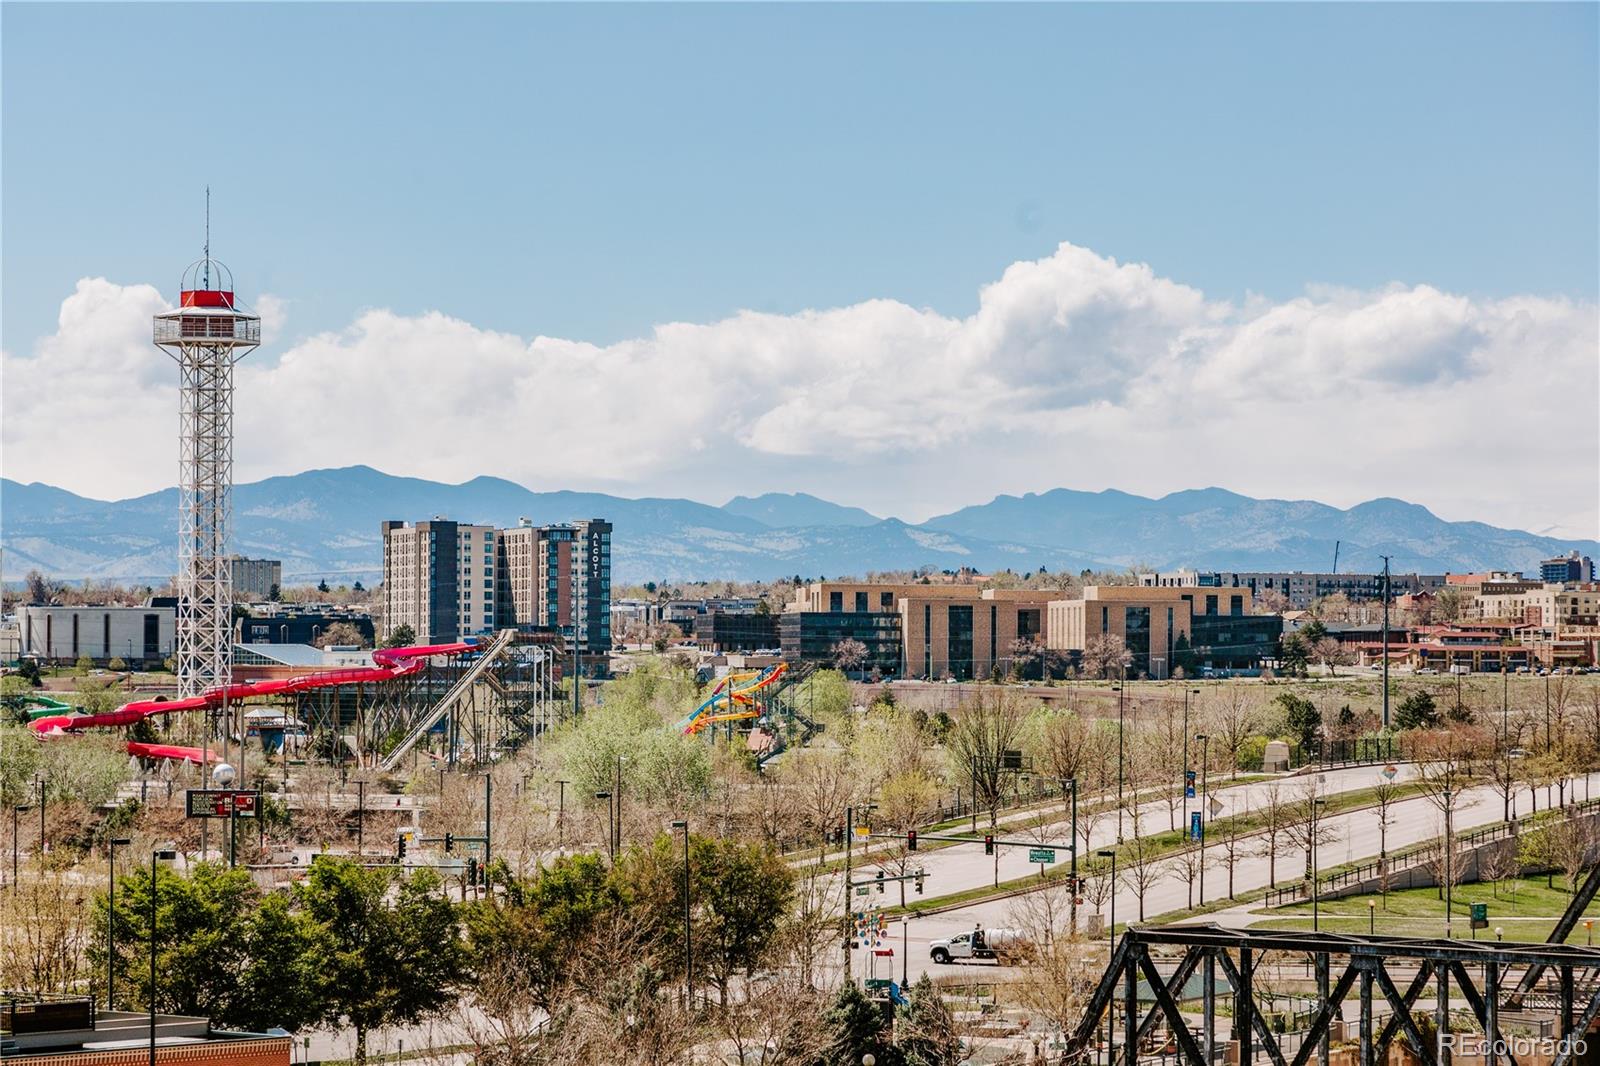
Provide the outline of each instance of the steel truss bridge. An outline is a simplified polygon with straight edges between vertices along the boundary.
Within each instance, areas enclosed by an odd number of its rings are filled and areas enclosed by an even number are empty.
[[[1264,1059],[1274,1066],[1306,1066],[1329,1061],[1330,1023],[1343,1017],[1343,1006],[1352,995],[1359,1001],[1358,1043],[1361,1066],[1388,1063],[1390,1048],[1399,1039],[1422,1066],[1450,1066],[1451,1053],[1437,1037],[1452,1031],[1451,1004],[1467,1006],[1479,1032],[1503,1040],[1513,1024],[1523,1031],[1531,1020],[1557,1043],[1551,1066],[1573,1063],[1573,1037],[1585,1037],[1600,1017],[1600,949],[1560,944],[1525,944],[1293,931],[1236,930],[1207,925],[1130,928],[1120,939],[1075,1031],[1068,1039],[1064,1060],[1069,1063],[1181,1062],[1193,1066],[1212,1066],[1225,1054],[1227,1041],[1238,1041],[1237,1063],[1246,1066]],[[1309,957],[1317,979],[1316,1007],[1296,1049],[1289,1050],[1262,1011],[1256,976],[1270,953]],[[1193,1031],[1179,1006],[1196,974],[1200,976],[1201,1025]],[[1225,1035],[1217,1032],[1218,975],[1233,1003]],[[1494,1066],[1517,1066],[1512,1041],[1493,1054]],[[1163,977],[1154,956],[1177,956],[1177,966]],[[1105,1035],[1109,1055],[1096,1056],[1097,1035]],[[1374,1009],[1380,1003],[1389,1009],[1380,1025]],[[1464,1052],[1463,1061],[1488,1061]]]

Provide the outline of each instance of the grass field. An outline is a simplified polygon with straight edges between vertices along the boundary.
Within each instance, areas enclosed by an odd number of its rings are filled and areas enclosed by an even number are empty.
[[[1479,939],[1493,940],[1499,928],[1505,941],[1544,942],[1572,898],[1561,875],[1555,876],[1553,889],[1543,877],[1525,877],[1500,882],[1457,885],[1452,893],[1453,935],[1464,939],[1472,937],[1469,920],[1472,903],[1487,904],[1489,928],[1476,931]],[[1321,902],[1318,927],[1325,932],[1367,933],[1370,922],[1377,933],[1412,936],[1445,936],[1445,908],[1436,888],[1416,888],[1380,894],[1354,896]],[[1310,903],[1255,913],[1272,915],[1253,928],[1296,930],[1310,930],[1312,923]],[[1590,931],[1580,922],[1567,941],[1576,944],[1589,943]],[[1584,912],[1600,926],[1600,899]]]

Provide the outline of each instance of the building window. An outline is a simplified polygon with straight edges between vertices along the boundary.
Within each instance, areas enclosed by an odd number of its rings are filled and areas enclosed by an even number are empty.
[[[1218,613],[1218,597],[1215,595],[1207,595],[1205,598],[1205,614],[1208,616],[1216,616]]]
[[[833,613],[843,612],[843,595],[842,591],[834,591],[829,593],[829,611]]]
[[[894,606],[894,596],[892,592],[882,592],[880,595],[880,609],[885,610],[891,610]]]
[[[1241,616],[1244,614],[1243,607],[1243,596],[1235,595],[1230,597],[1230,616]]]
[[[948,631],[947,654],[949,673],[958,680],[970,680],[973,675],[973,639],[974,635],[973,610],[970,605],[953,605],[948,608]]]
[[[869,610],[868,601],[869,594],[864,591],[857,591],[854,599],[855,605],[854,609],[858,612],[865,612]]]
[[[1100,630],[1103,635],[1109,632],[1109,606],[1102,606],[1101,611],[1101,621]]]

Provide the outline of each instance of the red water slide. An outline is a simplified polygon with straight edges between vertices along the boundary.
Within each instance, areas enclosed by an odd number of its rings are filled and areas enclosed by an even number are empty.
[[[173,700],[156,699],[131,702],[111,712],[89,715],[58,715],[36,718],[29,727],[42,736],[57,735],[87,728],[128,726],[151,716],[185,711],[214,709],[256,697],[298,692],[321,688],[382,681],[403,677],[421,670],[429,656],[470,652],[478,646],[475,641],[376,650],[372,653],[376,666],[341,669],[296,676],[288,679],[243,683],[211,689],[195,697]],[[197,748],[129,741],[126,746],[130,754],[146,758],[180,759],[198,763],[207,757]],[[212,751],[208,756],[213,762],[219,757]]]

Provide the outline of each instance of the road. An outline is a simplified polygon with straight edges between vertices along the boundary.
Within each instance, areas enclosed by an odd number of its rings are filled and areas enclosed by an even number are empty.
[[[924,891],[931,896],[943,896],[1039,873],[1039,866],[1028,862],[1027,847],[997,846],[995,856],[985,855],[980,844],[960,844],[936,850],[919,851],[909,864],[912,869],[920,867],[928,873]],[[1303,775],[1282,777],[1229,786],[1212,783],[1208,794],[1224,805],[1218,817],[1228,817],[1261,808],[1271,788],[1278,787],[1285,799],[1297,799],[1312,778]],[[1326,771],[1318,785],[1319,794],[1332,795],[1369,788],[1381,781],[1379,765]],[[1058,863],[1069,862],[1067,848],[1070,823],[1064,819],[1040,830],[1000,827],[997,837],[1056,844]],[[1139,828],[1148,832],[1169,832],[1169,811],[1166,799],[1153,799],[1137,806]],[[1112,846],[1119,840],[1118,819],[1115,813],[1096,814],[1088,850]],[[856,880],[874,875],[880,864],[859,861],[852,876]],[[1127,839],[1136,836],[1132,811],[1123,817],[1122,836]],[[1401,782],[1414,778],[1414,766],[1401,765],[1395,780]],[[870,900],[900,901],[898,889],[890,887],[880,899],[874,891]],[[1190,810],[1197,810],[1203,798],[1188,801]],[[907,902],[916,903],[916,896],[908,889]],[[965,827],[952,832],[965,836]]]
[[[929,957],[929,941],[969,931],[977,924],[998,928],[1015,922],[1015,898],[971,905],[911,920],[907,940],[909,978],[913,981],[922,973],[946,974],[962,972],[957,965],[934,965]],[[1369,809],[1325,817],[1332,840],[1318,848],[1318,866],[1325,868],[1378,856],[1380,832],[1376,811]],[[1442,831],[1442,815],[1429,799],[1422,797],[1398,802],[1391,811],[1392,823],[1386,831],[1386,845],[1391,851],[1438,837]],[[1488,785],[1466,790],[1454,811],[1453,826],[1457,833],[1503,820],[1502,798]],[[1144,904],[1144,915],[1152,917],[1189,906],[1188,886],[1178,875],[1168,875],[1148,887]],[[1266,856],[1256,853],[1236,864],[1235,891],[1240,893],[1267,886],[1270,864]],[[1115,914],[1117,922],[1139,921],[1139,902],[1133,889],[1124,882],[1115,894]],[[1207,865],[1207,900],[1213,900],[1226,889],[1226,872],[1220,862],[1220,848]],[[1277,879],[1285,880],[1304,865],[1304,851],[1287,851],[1279,845]],[[902,931],[900,920],[892,920],[888,932],[896,978],[900,976]],[[982,854],[981,845],[952,848],[968,852],[965,864],[986,867],[992,860]],[[1573,796],[1586,797],[1600,782],[1600,772],[1577,780]],[[1084,920],[1094,907],[1079,907],[1079,920]],[[858,951],[857,975],[867,955]],[[884,895],[882,899],[895,903],[896,896]],[[880,967],[891,960],[879,959]]]

